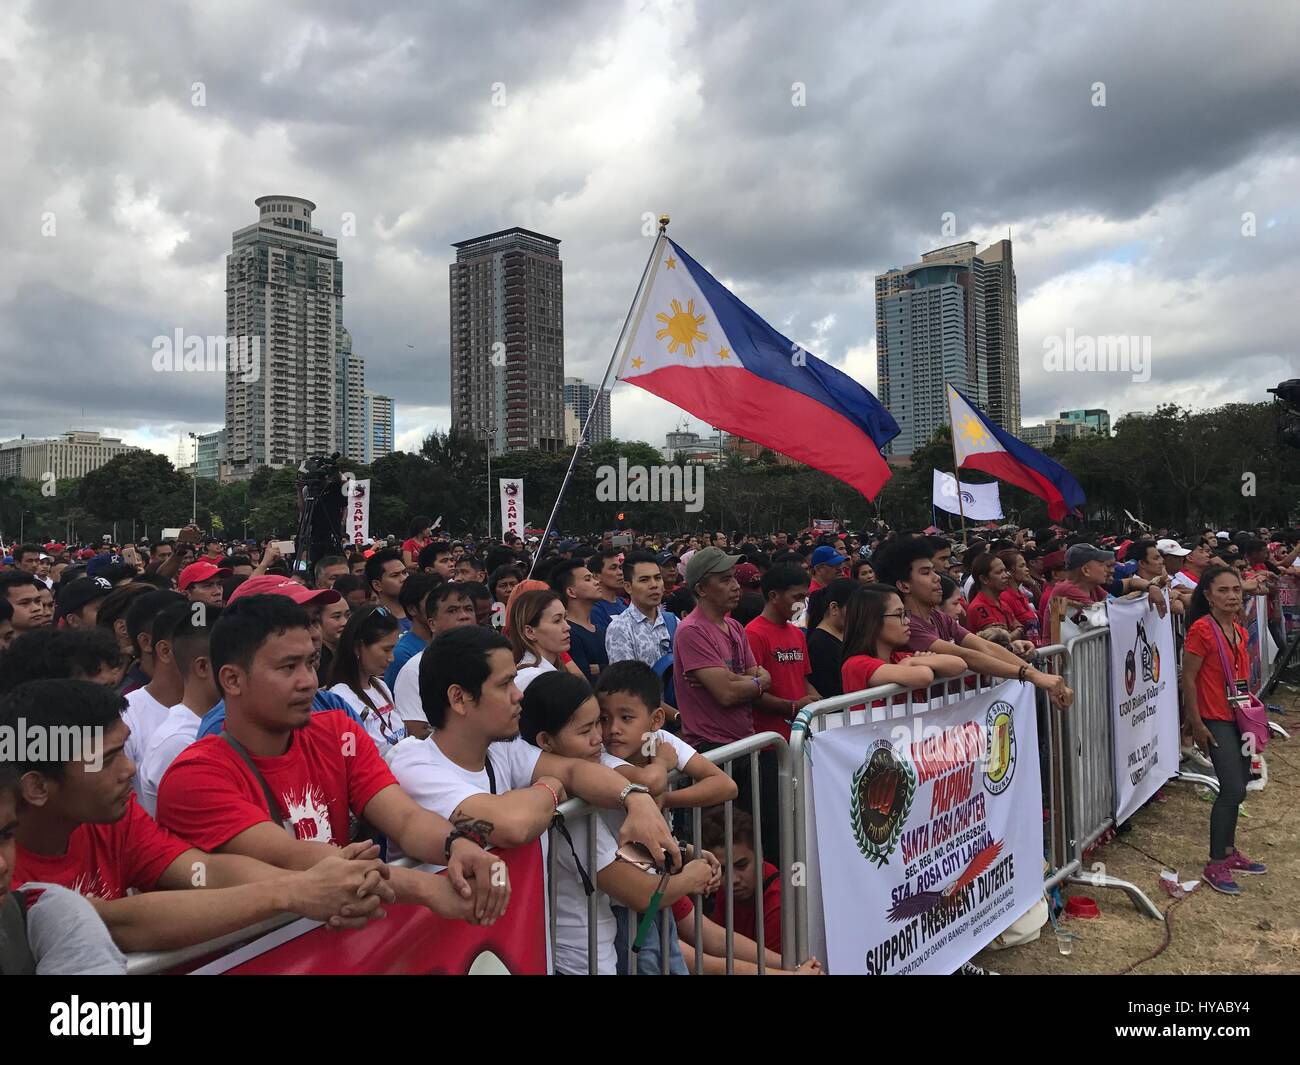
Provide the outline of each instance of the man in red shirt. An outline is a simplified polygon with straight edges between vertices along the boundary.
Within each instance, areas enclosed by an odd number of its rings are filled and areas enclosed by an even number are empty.
[[[120,716],[124,699],[110,688],[80,680],[34,680],[18,686],[0,702],[0,728],[27,737],[19,758],[10,762],[19,773],[20,816],[13,883],[46,882],[69,888],[88,898],[123,951],[174,949],[226,935],[286,910],[326,922],[333,927],[355,927],[383,914],[381,904],[394,898],[373,848],[355,845],[318,863],[308,872],[288,873],[242,856],[210,854],[159,827],[137,803],[131,785],[136,768],[124,751],[129,729]],[[40,749],[33,744],[36,734],[47,738]]]
[[[841,575],[842,567],[846,560],[845,556],[839,553],[834,546],[824,545],[815,549],[811,554],[810,563],[813,578],[808,591],[814,592],[824,587]]]
[[[306,611],[283,595],[253,596],[236,599],[213,628],[209,653],[226,708],[225,732],[201,738],[174,760],[158,787],[158,823],[214,852],[247,855],[283,869],[305,869],[350,841],[350,817],[360,817],[419,861],[448,866],[448,878],[396,866],[389,870],[398,901],[422,904],[439,914],[489,924],[503,913],[510,894],[506,867],[442,817],[420,807],[400,788],[369,737],[345,711],[312,711],[317,659]]]
[[[1101,550],[1089,544],[1074,544],[1067,549],[1064,562],[1066,573],[1065,579],[1055,583],[1044,600],[1042,611],[1042,632],[1051,632],[1052,602],[1058,599],[1069,600],[1082,605],[1088,605],[1107,600],[1106,587],[1110,565],[1116,559],[1112,552]]]
[[[791,623],[794,613],[807,599],[809,586],[807,574],[799,566],[784,564],[771,567],[762,578],[761,589],[766,601],[762,612],[744,628],[757,665],[767,671],[771,677],[770,687],[753,701],[754,732],[773,731],[780,733],[788,742],[793,718],[804,706],[821,698],[808,679],[811,668],[804,631]]]
[[[418,557],[422,549],[429,545],[432,541],[431,518],[422,515],[413,518],[410,526],[411,536],[402,543],[402,561],[409,571],[416,571]]]

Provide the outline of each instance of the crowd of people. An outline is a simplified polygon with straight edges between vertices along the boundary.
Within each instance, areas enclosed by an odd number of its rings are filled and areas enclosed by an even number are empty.
[[[1063,621],[1111,597],[1142,597],[1187,617],[1183,681],[1186,744],[1219,776],[1205,880],[1218,891],[1239,892],[1233,873],[1265,871],[1234,849],[1235,815],[1251,773],[1232,710],[1248,671],[1239,616],[1245,594],[1267,595],[1269,631],[1284,644],[1278,581],[1300,558],[1300,533],[1290,530],[1087,537],[1064,530],[991,529],[957,543],[935,530],[694,535],[491,540],[442,538],[419,516],[406,537],[346,546],[305,570],[270,542],[226,542],[188,527],[177,541],[98,546],[14,545],[0,572],[0,728],[100,737],[80,751],[30,744],[0,749],[0,966],[6,972],[124,972],[124,952],[164,950],[207,941],[287,910],[344,929],[382,918],[389,902],[418,903],[443,916],[490,924],[507,910],[511,885],[492,849],[525,845],[549,832],[560,804],[575,795],[594,807],[596,850],[556,843],[556,972],[726,972],[725,884],[731,883],[734,972],[783,974],[776,764],[772,749],[724,774],[705,754],[763,732],[788,737],[797,713],[814,701],[890,683],[917,689],[967,671],[1031,683],[1062,709],[1074,698],[1064,678],[1034,664]],[[596,959],[589,960],[588,898],[598,889],[609,900],[597,906]],[[653,903],[652,930],[635,952],[628,940]],[[445,877],[392,863],[399,855],[448,869]],[[733,800],[730,862],[725,861],[723,804]],[[688,810],[702,810],[702,833],[689,845]],[[571,822],[565,838],[585,842],[593,826]],[[789,973],[820,974],[811,958]]]

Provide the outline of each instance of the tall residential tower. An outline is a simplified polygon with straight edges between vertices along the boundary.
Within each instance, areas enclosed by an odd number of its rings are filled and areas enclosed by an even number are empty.
[[[232,478],[248,477],[261,465],[295,466],[308,454],[328,454],[337,448],[336,377],[342,327],[343,268],[337,254],[337,242],[312,226],[313,202],[294,196],[262,196],[255,201],[260,217],[256,222],[236,231],[227,261],[226,300],[226,335],[231,346],[241,337],[255,356],[251,366],[232,357],[227,360],[226,391],[226,461]]]
[[[908,455],[924,444],[948,418],[945,383],[952,383],[1003,427],[1016,434],[1021,424],[1015,277],[1009,240],[1002,240],[979,252],[972,241],[926,252],[919,263],[877,275],[875,282],[879,398],[900,425],[900,434],[887,449],[889,454]]]
[[[451,425],[458,431],[481,440],[491,437],[495,453],[528,449],[556,452],[564,449],[563,334],[562,264],[557,251],[560,240],[519,227],[455,243],[456,259],[450,266]]]

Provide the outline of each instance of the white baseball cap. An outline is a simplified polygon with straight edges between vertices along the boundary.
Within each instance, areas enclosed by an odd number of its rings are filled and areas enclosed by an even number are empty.
[[[1179,556],[1179,557],[1191,554],[1190,550],[1183,547],[1176,540],[1166,538],[1158,541],[1156,545],[1158,552],[1162,555]]]

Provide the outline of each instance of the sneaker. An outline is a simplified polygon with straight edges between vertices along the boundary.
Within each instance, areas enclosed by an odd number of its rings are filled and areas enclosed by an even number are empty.
[[[1213,769],[1213,765],[1212,761],[1193,746],[1181,748],[1181,758],[1186,761],[1190,761],[1203,768]]]
[[[970,962],[966,962],[956,971],[955,975],[1001,975],[995,971],[978,966]]]
[[[1267,873],[1268,867],[1263,863],[1253,861],[1247,858],[1234,848],[1223,864],[1228,871],[1237,872],[1255,875],[1261,875]]]
[[[1202,879],[1214,890],[1227,895],[1237,896],[1241,894],[1241,889],[1233,879],[1226,860],[1219,862],[1210,862],[1205,866]]]

